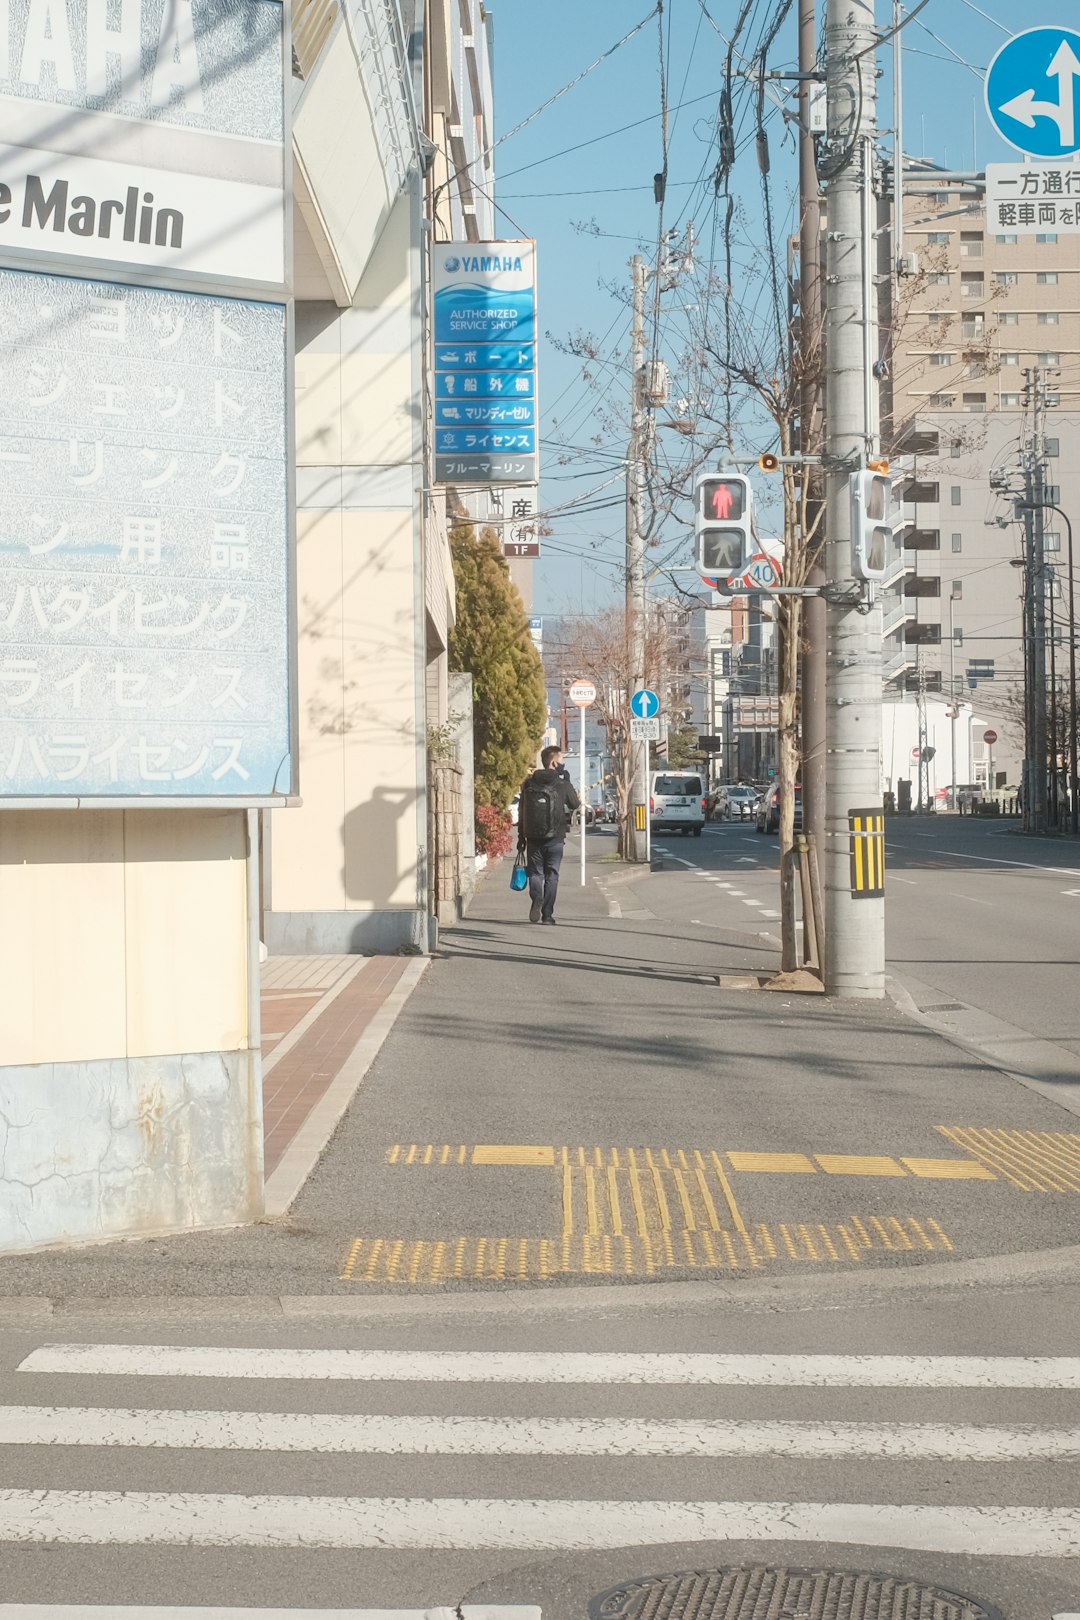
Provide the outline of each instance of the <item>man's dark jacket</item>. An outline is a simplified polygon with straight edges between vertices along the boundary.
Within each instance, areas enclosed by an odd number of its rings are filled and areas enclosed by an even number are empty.
[[[557,804],[556,827],[550,843],[564,842],[571,822],[572,813],[580,807],[580,801],[567,775],[553,769],[538,769],[531,774],[522,785],[519,815],[519,842],[525,841],[521,826],[523,822],[525,793],[531,782],[545,787],[554,786]]]

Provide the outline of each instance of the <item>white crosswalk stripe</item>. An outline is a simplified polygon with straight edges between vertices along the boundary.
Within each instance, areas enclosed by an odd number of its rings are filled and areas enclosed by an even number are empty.
[[[46,1459],[58,1448],[83,1460],[77,1478],[65,1462],[61,1488],[0,1488],[0,1540],[34,1546],[553,1552],[723,1542],[829,1543],[992,1557],[1080,1558],[1080,1508],[1075,1499],[1080,1427],[943,1420],[920,1404],[951,1390],[992,1419],[1005,1391],[1015,1405],[1080,1390],[1080,1357],[787,1355],[392,1350],[54,1343],[34,1349],[19,1362],[17,1384],[52,1397],[50,1404],[0,1405],[0,1458]],[[146,1488],[188,1451],[245,1454],[252,1490],[237,1491]],[[812,1407],[857,1391],[882,1393],[912,1421],[840,1421]],[[762,1394],[745,1417],[713,1416],[717,1391],[775,1391],[809,1409],[804,1417],[761,1417]],[[268,1490],[256,1470],[272,1468],[276,1452],[322,1457],[309,1494]],[[764,1477],[781,1487],[793,1467],[817,1486],[798,1501],[737,1488],[743,1459],[775,1459]],[[1035,1461],[1043,1465],[1038,1503],[1006,1503],[985,1469]],[[836,1481],[837,1462],[874,1464],[871,1501],[848,1501]],[[383,1411],[305,1411],[297,1385],[321,1392],[311,1405],[346,1404],[349,1386],[383,1386],[352,1395]],[[465,1399],[521,1408],[491,1415],[434,1411],[458,1385]],[[431,1484],[457,1478],[438,1459],[473,1459],[468,1478],[478,1494],[440,1494]],[[332,1494],[334,1482],[355,1488],[357,1473],[333,1476],[334,1457],[363,1457],[364,1494]],[[889,1467],[926,1465],[925,1488],[890,1491]],[[611,1458],[602,1497],[585,1494],[594,1478],[575,1459]],[[0,1620],[66,1620],[63,1611],[0,1606]],[[184,1399],[208,1380],[223,1381],[228,1407]],[[603,1386],[615,1415],[588,1414],[589,1392]],[[680,1416],[659,1415],[656,1404],[669,1392],[684,1392]],[[98,1463],[86,1451],[100,1453],[105,1488],[83,1488]],[[536,1611],[489,1611],[493,1620],[536,1620]],[[392,1493],[378,1495],[379,1467],[394,1468]],[[153,1399],[110,1407],[112,1394],[130,1401],[132,1384]],[[266,1390],[268,1410],[243,1408],[255,1389]],[[125,1457],[138,1469],[136,1489],[123,1489]],[[972,1465],[980,1489],[964,1491],[964,1465]],[[188,1611],[124,1611],[153,1620]],[[514,1474],[496,1472],[505,1457],[522,1460]],[[71,1378],[80,1404],[61,1402]],[[684,1415],[691,1398],[709,1415]],[[685,1459],[685,1473],[672,1474],[671,1459]],[[85,1405],[89,1378],[100,1400]],[[659,1478],[667,1484],[663,1496],[647,1487]]]

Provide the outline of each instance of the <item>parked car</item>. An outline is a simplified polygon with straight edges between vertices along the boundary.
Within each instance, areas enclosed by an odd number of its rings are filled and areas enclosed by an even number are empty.
[[[756,831],[761,834],[779,832],[780,807],[780,784],[774,784],[761,799],[756,815]],[[801,784],[795,784],[794,831],[802,831]]]
[[[759,795],[753,787],[743,784],[725,784],[718,789],[716,797],[716,814],[718,819],[730,821],[737,820],[751,820],[756,813]]]
[[[651,827],[654,832],[679,831],[685,836],[690,833],[701,836],[705,819],[705,800],[702,780],[698,773],[669,771],[653,773],[650,784],[649,810]]]

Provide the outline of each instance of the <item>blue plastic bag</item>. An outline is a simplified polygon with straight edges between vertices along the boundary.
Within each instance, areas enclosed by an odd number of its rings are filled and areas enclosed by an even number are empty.
[[[528,875],[526,867],[526,856],[524,851],[519,850],[511,875],[510,886],[512,891],[519,892],[525,890],[528,884]]]

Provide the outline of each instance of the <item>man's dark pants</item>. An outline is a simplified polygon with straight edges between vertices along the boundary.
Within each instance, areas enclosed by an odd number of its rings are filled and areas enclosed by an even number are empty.
[[[527,842],[527,868],[529,876],[529,890],[531,901],[540,904],[542,919],[553,916],[559,881],[559,872],[564,851],[564,842],[551,840],[547,842]]]

